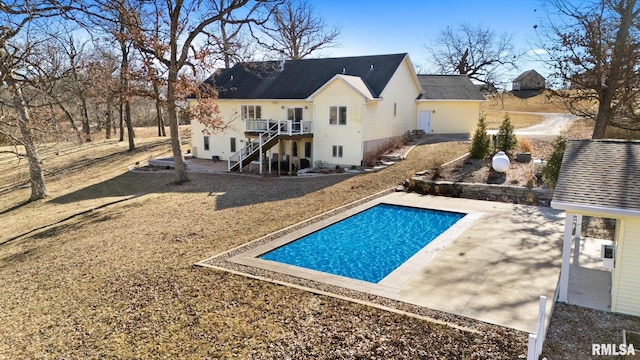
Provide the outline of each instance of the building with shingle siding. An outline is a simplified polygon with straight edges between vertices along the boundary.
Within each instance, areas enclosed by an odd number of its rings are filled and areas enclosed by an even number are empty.
[[[512,91],[533,90],[541,90],[545,89],[546,85],[546,79],[540,74],[534,70],[529,70],[522,73],[512,81]]]
[[[614,240],[613,267],[611,274],[610,311],[640,316],[640,141],[595,140],[568,140],[551,206],[566,211],[566,222],[563,248],[561,277],[559,285],[559,301],[568,302],[569,278],[574,220],[578,223],[582,215],[615,219],[616,227]],[[580,235],[578,234],[574,248],[579,250]]]
[[[203,83],[217,90],[221,119],[230,125],[224,132],[207,134],[203,125],[197,122],[192,123],[192,151],[195,157],[230,160],[230,170],[237,170],[256,160],[285,159],[297,169],[318,163],[328,166],[342,166],[361,165],[364,159],[413,130],[421,129],[428,133],[472,133],[479,116],[481,104],[485,99],[466,76],[425,76],[416,74],[408,54],[400,54],[240,63],[228,69],[220,69]]]

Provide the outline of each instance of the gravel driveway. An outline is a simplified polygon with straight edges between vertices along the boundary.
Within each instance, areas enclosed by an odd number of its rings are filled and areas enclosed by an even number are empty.
[[[516,112],[523,114],[533,114],[542,115],[546,118],[542,123],[529,127],[515,130],[514,133],[518,136],[525,136],[529,137],[538,136],[558,136],[569,124],[571,122],[579,118],[578,116],[572,114],[562,113],[547,113],[525,112]],[[489,130],[488,133],[492,135],[497,134],[498,130]]]

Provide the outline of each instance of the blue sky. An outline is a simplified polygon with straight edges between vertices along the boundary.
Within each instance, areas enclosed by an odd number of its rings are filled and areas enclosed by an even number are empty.
[[[370,0],[366,1],[350,0],[311,0],[314,9],[330,25],[336,24],[342,28],[338,47],[323,50],[322,54],[328,56],[347,56],[398,53],[408,52],[415,66],[428,69],[428,54],[424,44],[435,41],[440,31],[448,26],[455,27],[464,23],[489,27],[497,33],[506,32],[513,35],[513,44],[516,49],[525,52],[535,48],[536,34],[533,26],[537,24],[543,13],[541,0],[446,0],[398,0],[392,1]],[[528,61],[522,61],[519,71],[524,71],[534,67],[545,76],[545,70],[541,65]]]

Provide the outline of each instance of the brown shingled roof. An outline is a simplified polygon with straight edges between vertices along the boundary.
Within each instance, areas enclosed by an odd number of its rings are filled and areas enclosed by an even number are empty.
[[[640,211],[640,141],[599,140],[572,140],[568,141],[553,198],[552,206],[558,208],[566,208],[567,204],[576,207],[629,210],[634,211]],[[565,206],[553,206],[562,202]]]

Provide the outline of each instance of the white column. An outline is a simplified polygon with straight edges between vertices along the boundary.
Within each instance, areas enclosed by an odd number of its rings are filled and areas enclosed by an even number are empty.
[[[571,214],[566,214],[565,223],[565,228],[563,242],[561,271],[559,285],[559,292],[558,301],[568,303],[568,296],[569,274],[570,264],[571,244],[572,240],[573,224],[575,215]]]
[[[576,219],[575,223],[574,236],[574,249],[573,264],[575,265],[579,265],[579,258],[581,251],[581,235],[582,219],[582,215],[575,215]]]

